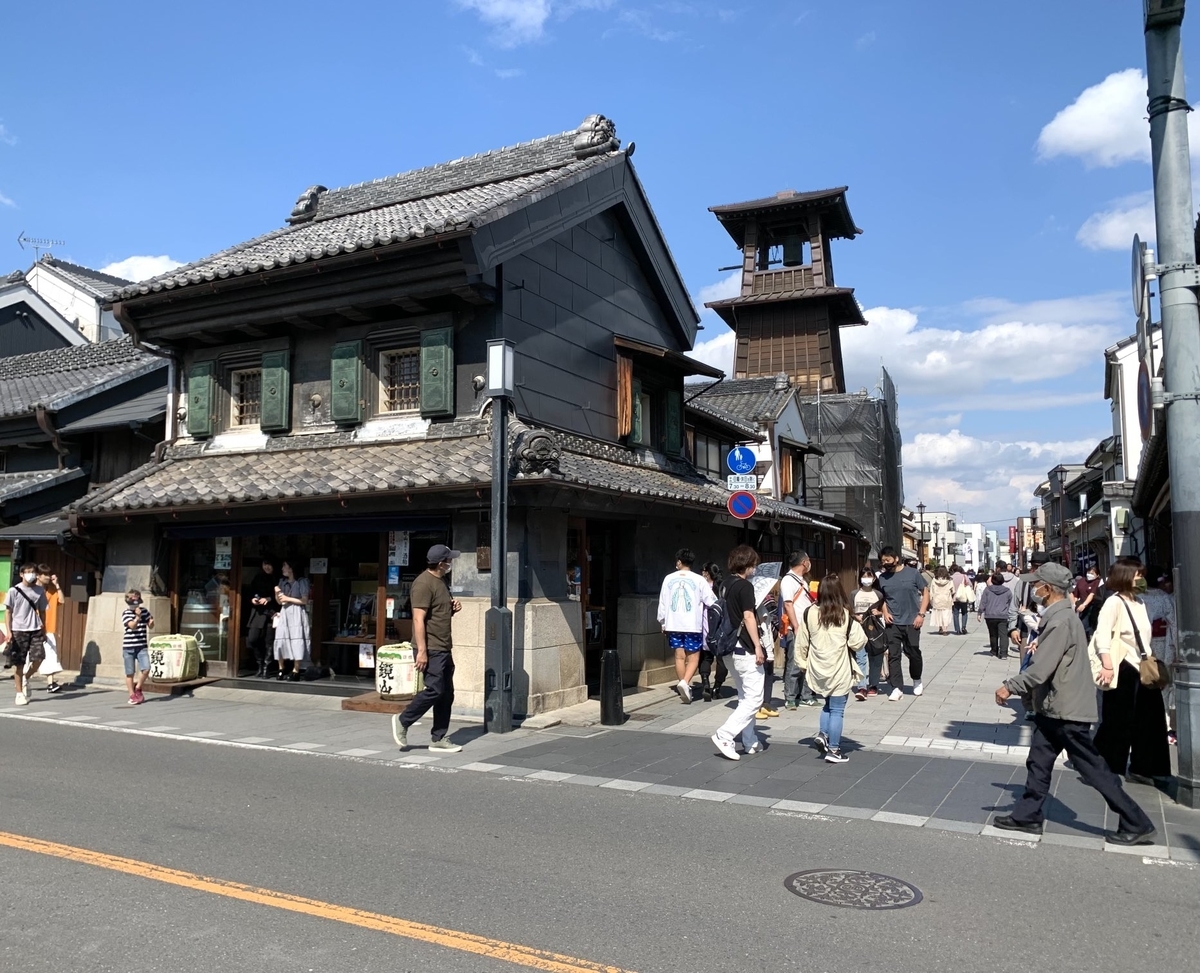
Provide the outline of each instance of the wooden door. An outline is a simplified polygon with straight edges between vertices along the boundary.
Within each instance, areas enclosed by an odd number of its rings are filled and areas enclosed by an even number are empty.
[[[34,563],[45,563],[58,578],[64,599],[58,610],[56,638],[60,663],[64,669],[78,671],[82,661],[87,614],[87,601],[70,601],[71,580],[74,573],[92,570],[85,561],[69,554],[56,545],[42,545],[30,544],[27,549],[26,559]]]

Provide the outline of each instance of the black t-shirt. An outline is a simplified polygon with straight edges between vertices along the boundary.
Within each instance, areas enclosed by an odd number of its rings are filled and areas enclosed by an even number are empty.
[[[268,574],[260,570],[249,586],[249,593],[251,598],[264,598],[268,600],[267,605],[255,605],[252,601],[249,607],[251,612],[255,614],[265,614],[277,612],[279,607],[275,600],[275,588],[279,581],[279,576],[275,574]]]
[[[726,584],[725,593],[727,612],[735,627],[740,626],[744,621],[744,613],[748,611],[754,613],[756,607],[754,589],[752,584],[748,580],[734,575]],[[753,649],[753,643],[749,635],[742,631],[737,644],[748,649]]]

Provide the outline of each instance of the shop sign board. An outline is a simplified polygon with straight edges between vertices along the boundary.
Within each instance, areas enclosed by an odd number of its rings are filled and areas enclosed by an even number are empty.
[[[391,586],[400,585],[400,565],[389,565],[387,571],[387,584]]]
[[[216,537],[214,540],[214,561],[213,566],[214,570],[228,570],[232,568],[232,537]]]
[[[310,576],[319,575],[323,575],[328,573],[328,558],[323,557],[319,558],[310,558],[308,572]]]
[[[393,531],[389,533],[388,558],[388,566],[408,566],[410,551],[410,533],[406,531]]]

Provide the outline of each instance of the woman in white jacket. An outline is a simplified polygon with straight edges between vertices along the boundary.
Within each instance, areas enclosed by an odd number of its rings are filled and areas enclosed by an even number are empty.
[[[863,675],[854,658],[858,650],[866,644],[866,635],[853,614],[850,603],[838,575],[830,573],[820,582],[816,604],[806,609],[799,620],[794,649],[798,667],[805,672],[805,677],[815,696],[825,697],[815,744],[829,763],[843,763],[849,759],[841,751],[841,738],[845,707],[852,687]]]
[[[1106,580],[1106,585],[1113,593],[1104,602],[1099,612],[1092,644],[1102,663],[1100,681],[1113,687],[1102,693],[1100,720],[1094,739],[1095,746],[1113,772],[1143,783],[1170,777],[1171,771],[1164,700],[1160,689],[1141,685],[1139,667],[1143,652],[1151,653],[1152,627],[1145,607],[1136,596],[1136,582],[1141,579],[1142,565],[1136,557],[1119,558]]]

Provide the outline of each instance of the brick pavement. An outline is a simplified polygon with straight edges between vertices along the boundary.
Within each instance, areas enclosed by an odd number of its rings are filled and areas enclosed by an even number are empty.
[[[477,723],[455,721],[450,737],[465,746],[463,753],[442,755],[428,752],[428,720],[411,731],[412,749],[401,754],[392,742],[387,717],[340,710],[340,699],[208,686],[182,697],[150,697],[141,707],[128,706],[121,691],[74,687],[51,697],[38,688],[29,707],[0,706],[0,718],[71,725],[87,731],[145,735],[194,743],[383,764],[400,769],[490,773],[545,786],[591,786],[628,792],[633,798],[706,800],[758,806],[773,814],[871,819],[882,823],[1027,841],[989,826],[993,814],[1008,811],[1022,784],[1024,751],[1019,742],[1027,729],[1019,710],[996,707],[991,695],[1003,671],[1012,671],[1017,661],[990,660],[975,634],[964,639],[927,637],[926,695],[891,704],[883,696],[847,707],[846,747],[852,759],[845,765],[825,765],[811,745],[819,710],[803,709],[758,724],[767,751],[734,763],[717,755],[707,737],[723,719],[731,699],[685,705],[667,690],[631,697],[632,717],[622,728],[593,725],[599,708],[582,704],[561,714],[575,725],[544,718],[504,736],[486,735]],[[1069,770],[1058,768],[1043,842],[1101,850],[1103,830],[1114,826],[1102,801]],[[1179,807],[1155,788],[1129,784],[1130,791],[1151,816],[1160,832],[1160,844],[1134,850],[1145,859],[1200,863],[1200,812]]]

